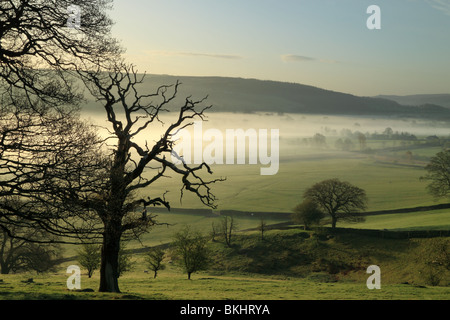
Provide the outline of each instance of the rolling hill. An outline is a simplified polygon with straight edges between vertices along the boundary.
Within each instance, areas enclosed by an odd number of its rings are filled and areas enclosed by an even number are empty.
[[[174,84],[178,79],[182,84],[177,96],[180,104],[188,96],[198,99],[208,96],[207,103],[213,105],[211,112],[235,112],[243,113],[266,112],[341,115],[405,117],[436,119],[450,119],[450,108],[446,108],[439,105],[429,104],[418,106],[407,105],[382,97],[362,97],[301,84],[251,79],[219,77],[188,77],[184,76],[178,77],[166,75],[147,75],[140,89],[142,93],[155,92],[157,87],[164,84]],[[101,110],[95,102],[91,101],[86,105],[86,111]]]
[[[398,102],[399,104],[408,105],[418,106],[430,104],[428,105],[436,105],[445,107],[450,109],[450,94],[419,94],[417,95],[408,95],[404,96],[388,95],[381,95],[376,97],[378,98],[387,99]]]

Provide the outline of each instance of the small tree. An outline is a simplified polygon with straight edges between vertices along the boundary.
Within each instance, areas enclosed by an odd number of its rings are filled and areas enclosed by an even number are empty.
[[[264,233],[267,229],[267,224],[265,220],[263,219],[265,218],[261,218],[260,223],[259,221],[258,229],[261,233],[261,240],[264,240]]]
[[[213,220],[211,227],[211,238],[213,242],[216,241],[216,237],[219,233],[220,235],[220,226],[216,225]]]
[[[126,252],[126,247],[125,242],[121,242],[120,247],[118,254],[118,276],[120,277],[124,272],[131,271],[134,266],[135,262],[131,260],[131,254],[128,252]]]
[[[193,232],[188,225],[182,230],[174,235],[173,247],[175,258],[187,274],[190,281],[191,277],[191,274],[198,271],[206,269],[209,263],[209,257],[208,250],[206,246],[207,242],[207,237],[203,236],[200,232]]]
[[[450,150],[446,150],[438,153],[433,157],[431,159],[429,163],[425,168],[428,172],[427,175],[420,179],[429,180],[432,182],[427,187],[430,194],[437,198],[450,196]]]
[[[221,232],[224,237],[225,242],[229,248],[231,245],[231,241],[233,233],[237,228],[237,224],[234,220],[233,216],[224,216],[222,219]]]
[[[78,261],[82,267],[84,267],[88,272],[88,277],[91,278],[94,272],[94,271],[98,269],[100,265],[100,260],[101,256],[100,247],[99,245],[89,244],[83,244],[81,248],[78,252]]]
[[[308,230],[312,224],[317,224],[324,217],[324,213],[320,210],[318,204],[310,199],[307,199],[298,205],[293,209],[292,219],[295,223],[299,223],[304,225],[304,230]]]
[[[153,247],[147,254],[145,258],[147,265],[154,273],[154,278],[158,277],[157,276],[157,272],[160,270],[164,270],[165,266],[162,262],[164,258],[165,254],[165,252],[162,248],[158,247]]]
[[[345,219],[351,221],[359,221],[363,219],[363,217],[357,215],[360,210],[365,210],[367,206],[367,199],[365,191],[347,182],[343,182],[338,179],[329,179],[318,183],[307,189],[304,194],[304,198],[315,202],[319,208],[323,210],[331,216],[332,220],[332,228],[335,228],[338,219]]]

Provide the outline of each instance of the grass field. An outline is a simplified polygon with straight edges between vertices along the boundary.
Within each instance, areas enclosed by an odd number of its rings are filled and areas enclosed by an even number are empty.
[[[214,177],[227,177],[226,181],[216,183],[213,187],[213,191],[218,197],[218,210],[224,210],[228,209],[246,211],[279,212],[291,212],[292,208],[302,201],[302,195],[304,191],[315,183],[330,178],[338,178],[365,189],[369,200],[368,211],[384,210],[429,205],[438,203],[426,191],[427,182],[421,181],[420,177],[426,173],[423,168],[404,166],[392,163],[381,163],[369,158],[333,158],[325,153],[321,156],[316,154],[316,159],[292,160],[281,163],[278,174],[271,176],[260,176],[258,166],[243,165],[237,166],[213,166]],[[185,192],[182,205],[179,201],[180,194],[178,188],[173,186],[173,180],[169,181],[154,186],[149,192],[170,190],[168,196],[174,207],[201,208],[202,206],[197,199]]]
[[[122,293],[117,294],[92,292],[81,292],[69,291],[65,286],[67,277],[61,274],[49,276],[34,276],[34,283],[28,284],[23,283],[27,278],[23,276],[6,277],[2,276],[4,281],[0,286],[0,300],[44,299],[59,300],[108,300],[113,299],[138,300],[142,299],[151,300],[292,300],[442,300],[448,299],[449,289],[445,287],[436,287],[405,284],[383,284],[381,290],[369,290],[364,282],[346,281],[335,283],[329,283],[306,279],[274,279],[269,277],[221,276],[208,275],[203,273],[191,280],[186,280],[185,276],[175,273],[165,272],[155,279],[148,275],[126,275],[120,281]],[[82,288],[98,289],[98,277],[88,278],[85,275],[82,279]]]

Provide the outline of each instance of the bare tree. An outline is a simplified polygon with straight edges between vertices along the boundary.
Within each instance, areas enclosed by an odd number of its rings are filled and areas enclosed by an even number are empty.
[[[223,179],[206,180],[203,174],[212,174],[211,168],[205,163],[190,167],[183,161],[179,165],[172,159],[175,136],[178,131],[191,125],[195,119],[204,119],[204,112],[211,106],[200,106],[205,99],[195,100],[188,97],[178,109],[172,123],[163,128],[159,139],[149,146],[148,141],[140,143],[137,139],[140,133],[144,133],[151,126],[156,129],[162,124],[161,113],[169,111],[168,107],[175,99],[180,83],[159,86],[154,93],[140,94],[137,89],[144,79],[145,75],[139,75],[132,66],[120,63],[105,72],[87,70],[80,73],[91,93],[103,106],[110,126],[108,130],[110,137],[116,143],[109,145],[112,152],[110,165],[108,169],[107,187],[97,205],[97,213],[103,224],[102,257],[101,268],[100,291],[119,292],[118,280],[118,256],[120,240],[127,232],[136,235],[146,231],[157,222],[151,212],[147,213],[147,208],[153,206],[164,206],[170,210],[169,201],[165,198],[166,193],[149,196],[151,191],[150,186],[160,179],[169,176],[169,172],[181,178],[181,198],[186,190],[197,196],[204,205],[215,208],[215,197],[211,191],[211,184]],[[144,196],[137,196],[139,189]]]
[[[261,218],[259,224],[258,223],[258,228],[261,233],[261,240],[264,240],[264,233],[267,229],[267,224],[264,218]]]
[[[91,148],[98,140],[89,127],[78,120],[78,106],[83,96],[77,88],[74,71],[81,66],[101,66],[122,51],[110,34],[112,23],[106,13],[111,4],[110,0],[89,1],[85,0],[49,0],[6,0],[0,2],[0,179],[0,227],[12,237],[12,225],[27,228],[40,227],[55,235],[67,235],[77,239],[94,231],[95,219],[88,211],[81,220],[74,216],[74,203],[59,201],[70,199],[75,192],[86,195],[88,190],[99,177],[97,156],[86,151],[94,151],[100,147]],[[69,6],[75,6],[79,9],[81,22],[78,28],[70,28],[67,24],[70,17]],[[20,196],[22,202],[20,206],[12,206],[10,198]],[[35,242],[56,241],[46,239],[31,239]],[[77,219],[77,229],[73,220]],[[14,219],[19,216],[26,219]]]
[[[11,226],[19,223],[23,227],[39,226],[51,234],[64,236],[65,242],[78,243],[82,239],[92,242],[102,239],[102,254],[100,291],[119,291],[117,280],[119,275],[118,258],[121,238],[140,234],[156,223],[152,215],[145,215],[145,208],[154,205],[170,206],[164,195],[138,197],[137,193],[171,172],[181,177],[181,196],[185,190],[195,193],[205,205],[214,206],[214,198],[209,185],[218,180],[206,181],[201,172],[213,173],[205,162],[197,166],[178,165],[168,158],[175,143],[174,135],[180,130],[190,125],[192,120],[205,117],[203,113],[210,107],[198,107],[205,99],[193,100],[189,98],[180,106],[177,119],[162,134],[152,147],[136,142],[135,137],[152,124],[160,122],[160,114],[174,100],[180,84],[160,86],[154,93],[140,95],[136,88],[142,81],[134,70],[123,65],[109,68],[121,50],[115,41],[108,36],[112,22],[104,13],[112,1],[106,0],[89,1],[81,0],[70,1],[10,0],[0,2],[0,82],[2,105],[0,112],[0,170],[2,177],[0,184],[0,227],[12,237]],[[83,79],[95,98],[102,103],[111,127],[110,134],[116,141],[110,154],[106,153],[101,142],[88,126],[77,120],[76,107],[81,98],[72,75]],[[70,4],[78,6],[82,13],[80,29],[67,28],[68,14],[67,8]],[[15,196],[21,196],[21,206],[12,206],[9,199]],[[13,218],[19,216],[27,218],[19,222]],[[159,102],[155,104],[150,101],[158,98]],[[50,241],[33,239],[37,242]]]
[[[224,237],[225,242],[229,248],[231,246],[231,242],[233,234],[233,232],[237,229],[237,225],[235,221],[233,216],[225,216],[222,218],[221,231],[221,232]]]
[[[318,183],[307,189],[304,194],[304,199],[309,199],[316,203],[322,209],[332,217],[332,228],[336,228],[336,223],[339,219],[356,220],[360,220],[363,218],[357,214],[360,210],[364,210],[367,206],[367,197],[365,191],[347,182],[343,182],[338,179],[329,179]]]
[[[112,23],[106,12],[111,6],[112,0],[98,0],[94,1],[80,0],[5,0],[0,2],[0,80],[2,87],[19,89],[28,98],[35,98],[48,103],[60,102],[73,103],[78,100],[81,96],[75,93],[73,81],[68,78],[69,71],[77,68],[81,64],[85,65],[89,64],[96,65],[110,59],[122,51],[117,42],[110,35]],[[72,29],[68,23],[71,17],[70,7],[75,7],[78,11],[80,22],[78,27]]]
[[[166,265],[162,263],[165,255],[165,251],[161,248],[159,247],[155,247],[150,249],[145,258],[147,265],[154,273],[154,278],[158,277],[157,276],[157,272],[160,270],[164,270]]]
[[[98,227],[100,220],[93,213],[91,196],[105,189],[104,174],[108,162],[100,152],[102,141],[90,125],[81,122],[73,112],[44,107],[36,114],[36,108],[28,108],[26,99],[23,106],[19,105],[17,109],[0,118],[0,227],[11,237],[18,237],[11,228],[35,228],[44,230],[53,238],[27,239],[32,242],[66,242],[79,243],[80,239],[95,239],[101,237],[101,231]],[[27,238],[22,234],[21,239]]]
[[[216,241],[216,236],[220,234],[220,225],[215,224],[214,221],[212,221],[211,226],[211,233],[210,231],[211,238],[213,242]]]

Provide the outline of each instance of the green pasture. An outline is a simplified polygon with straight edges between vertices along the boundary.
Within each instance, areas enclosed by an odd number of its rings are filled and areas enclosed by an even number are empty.
[[[316,183],[326,179],[337,178],[351,183],[365,190],[369,199],[368,211],[385,210],[438,204],[435,200],[426,190],[427,182],[419,179],[427,173],[422,167],[418,167],[380,161],[368,157],[362,158],[357,154],[354,158],[348,157],[334,158],[326,153],[321,156],[317,155],[314,159],[292,159],[280,163],[279,171],[276,175],[268,176],[261,176],[259,170],[259,165],[229,165],[213,166],[213,177],[226,177],[225,181],[217,182],[211,186],[213,192],[218,198],[217,202],[218,210],[233,210],[263,212],[291,212],[292,208],[303,200],[302,195],[306,189]],[[188,192],[185,191],[181,202],[177,176],[160,182],[147,191],[149,195],[156,194],[169,190],[166,198],[170,200],[173,207],[202,208],[200,201]]]
[[[403,231],[412,230],[450,230],[450,209],[442,209],[444,210],[423,211],[419,212],[399,213],[366,216],[365,221],[356,223],[349,223],[344,221],[338,222],[338,227],[349,228],[376,229],[386,229],[396,231],[405,230]]]

